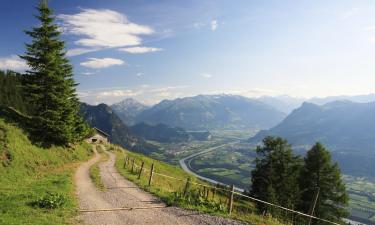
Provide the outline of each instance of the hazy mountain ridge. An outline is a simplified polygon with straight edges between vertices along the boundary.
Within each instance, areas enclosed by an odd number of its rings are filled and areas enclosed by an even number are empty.
[[[347,100],[360,103],[366,103],[370,102],[375,101],[375,94],[367,94],[365,95],[340,95],[336,96],[318,97],[307,98],[299,97],[294,97],[286,95],[272,96],[262,96],[256,99],[273,107],[287,114],[291,113],[295,109],[301,106],[303,102],[308,102],[320,105],[323,105],[335,101]]]
[[[282,95],[278,96],[274,96],[276,97],[270,96],[262,96],[256,99],[275,108],[280,111],[285,113],[288,114],[301,105],[305,100],[304,98],[297,98],[286,95]]]
[[[202,130],[227,127],[244,128],[266,128],[274,126],[284,118],[285,114],[262,102],[241,96],[231,95],[200,95],[193,97],[188,97],[171,100],[165,100],[142,112],[136,118],[137,122],[144,122],[150,124],[154,124],[163,123],[175,127],[181,127],[185,129]]]
[[[149,107],[132,98],[127,98],[120,102],[111,105],[111,107],[125,124],[129,126],[131,126],[135,124],[135,119],[138,115]]]
[[[321,106],[313,103],[304,102],[302,106],[296,109],[278,125],[271,129],[262,131],[249,140],[253,142],[258,142],[266,136],[270,135],[279,136],[285,138],[294,145],[310,145],[317,141],[319,141],[328,146],[331,150],[349,152],[354,150],[356,152],[368,152],[375,153],[375,121],[373,118],[375,114],[375,102],[365,103],[359,103],[348,101],[335,101]]]

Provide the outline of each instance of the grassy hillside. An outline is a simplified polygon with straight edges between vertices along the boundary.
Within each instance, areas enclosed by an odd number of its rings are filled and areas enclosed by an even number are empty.
[[[202,196],[205,189],[201,186],[192,184],[189,186],[188,193],[186,197],[183,196],[184,188],[186,183],[186,179],[190,178],[192,182],[207,185],[208,184],[187,173],[179,167],[155,160],[141,154],[124,150],[122,151],[117,151],[116,167],[120,174],[138,185],[145,190],[150,192],[156,195],[169,205],[179,206],[179,207],[192,209],[212,214],[236,219],[248,222],[252,224],[269,224],[273,225],[282,224],[281,222],[269,215],[265,216],[260,215],[255,208],[253,202],[235,197],[234,210],[230,217],[227,213],[227,206],[228,192],[224,191],[216,191],[214,196],[211,188],[208,197]],[[133,172],[131,172],[131,167],[132,163],[131,160],[125,168],[124,166],[124,157],[127,156],[135,160],[136,165],[140,165],[143,160],[145,169],[140,179],[138,179],[139,167],[135,167]],[[154,163],[155,168],[154,172],[170,176],[169,178],[155,174],[154,175],[151,187],[148,186],[148,180],[150,172],[151,163]],[[171,177],[182,179],[180,180],[172,179]]]
[[[0,224],[31,224],[35,225],[42,224],[71,224],[75,222],[73,218],[76,214],[77,203],[74,196],[74,187],[72,177],[74,170],[80,161],[86,160],[91,156],[90,146],[86,144],[75,145],[69,148],[53,147],[47,149],[38,147],[32,144],[23,130],[19,129],[16,125],[5,121],[4,118],[0,118]],[[62,205],[54,209],[52,209],[60,204]]]

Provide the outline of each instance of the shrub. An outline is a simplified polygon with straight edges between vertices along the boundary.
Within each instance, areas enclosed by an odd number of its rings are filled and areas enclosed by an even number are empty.
[[[58,208],[64,205],[65,204],[67,200],[65,196],[61,194],[57,193],[52,193],[46,192],[48,193],[44,196],[39,198],[35,201],[32,204],[37,207],[42,208],[49,209],[53,209]]]

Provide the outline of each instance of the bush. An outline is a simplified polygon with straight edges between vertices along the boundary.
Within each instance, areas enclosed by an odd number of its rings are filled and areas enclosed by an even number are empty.
[[[59,208],[65,204],[67,200],[65,196],[61,194],[57,193],[50,193],[48,192],[45,196],[41,197],[35,201],[34,200],[33,205],[40,208],[51,209]]]

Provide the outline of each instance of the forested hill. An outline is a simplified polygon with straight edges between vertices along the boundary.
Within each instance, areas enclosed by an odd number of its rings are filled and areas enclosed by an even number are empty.
[[[280,136],[286,139],[294,145],[310,145],[317,141],[319,141],[326,145],[329,149],[344,152],[375,153],[375,122],[374,118],[375,112],[375,102],[365,103],[357,103],[349,101],[335,101],[321,106],[311,103],[305,103],[299,108],[295,110],[285,119],[281,123],[269,130],[259,132],[256,136],[250,139],[251,142],[260,142],[266,136],[271,135]]]
[[[242,96],[228,95],[198,95],[200,96],[180,98],[173,100],[165,100],[142,112],[136,117],[137,122],[144,122],[150,124],[154,124],[163,123],[173,127],[181,127],[190,130],[203,130],[219,128],[270,128],[280,122],[285,116],[285,114],[268,105],[256,100],[247,98]]]
[[[22,86],[22,75],[16,72],[10,71],[1,71],[0,69],[0,105],[12,107],[22,112],[28,111],[27,110],[28,106],[27,105],[23,98],[22,89],[21,84]]]
[[[136,135],[145,139],[150,140],[161,142],[184,142],[194,140],[205,141],[209,139],[211,135],[208,131],[194,132],[189,132],[183,129],[184,128],[172,127],[164,124],[150,125],[144,123],[140,123],[130,127],[130,130]]]
[[[146,151],[151,151],[156,147],[146,143],[141,139],[132,134],[130,130],[113,111],[112,108],[105,104],[100,104],[96,106],[89,105],[85,103],[81,103],[80,112],[84,118],[87,123],[92,127],[96,127],[102,130],[110,135],[110,139],[112,143],[118,144],[124,147],[135,151],[147,153]]]

